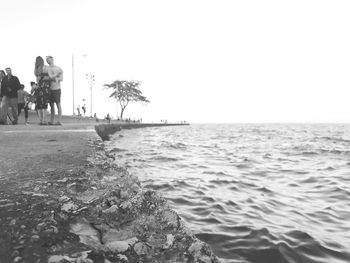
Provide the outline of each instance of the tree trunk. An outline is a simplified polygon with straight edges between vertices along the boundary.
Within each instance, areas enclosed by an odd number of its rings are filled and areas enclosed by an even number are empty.
[[[126,107],[123,107],[121,108],[120,119],[123,120],[123,115],[125,108]]]

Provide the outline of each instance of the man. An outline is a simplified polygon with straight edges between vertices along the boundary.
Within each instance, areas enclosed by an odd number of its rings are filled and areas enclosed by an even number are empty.
[[[48,74],[51,80],[50,89],[50,96],[49,100],[51,111],[51,121],[48,123],[51,125],[62,125],[61,122],[62,112],[61,103],[60,98],[61,100],[61,89],[60,84],[63,79],[63,70],[59,67],[54,64],[54,60],[52,56],[46,56],[46,62],[50,65],[45,67],[44,68],[44,73]],[[56,123],[54,122],[55,114],[55,107],[54,109],[55,104],[56,104],[58,111],[58,120]]]
[[[17,77],[12,75],[12,71],[9,67],[5,69],[7,76],[3,77],[2,81],[1,82],[1,92],[0,97],[2,97],[1,108],[0,124],[6,125],[7,124],[7,120],[8,108],[11,106],[13,119],[12,122],[13,125],[16,125],[18,121],[18,97],[17,93],[20,88],[20,83]]]

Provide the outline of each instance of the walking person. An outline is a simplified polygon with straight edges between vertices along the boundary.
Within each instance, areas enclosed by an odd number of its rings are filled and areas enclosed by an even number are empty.
[[[29,110],[28,103],[29,93],[23,89],[26,87],[22,84],[19,86],[21,86],[20,91],[19,89],[17,93],[18,97],[18,115],[19,117],[23,108],[25,115],[25,124],[28,124],[28,108]]]
[[[63,79],[63,70],[59,67],[54,64],[54,58],[51,56],[46,56],[46,62],[50,65],[43,68],[44,72],[47,73],[51,81],[50,86],[50,97],[49,101],[51,110],[51,121],[48,123],[51,125],[62,125],[61,122],[62,113],[61,102],[61,88],[60,84]],[[55,114],[55,104],[56,104],[58,112],[58,118],[56,123],[54,122]]]
[[[12,111],[12,118],[13,116],[12,124],[15,125],[18,123],[18,95],[17,93],[20,88],[20,83],[17,77],[12,75],[12,70],[8,66],[5,70],[7,74],[2,80],[1,83],[1,93],[0,97],[2,97],[1,107],[1,111],[0,124],[7,124],[7,120],[8,108],[11,107]]]

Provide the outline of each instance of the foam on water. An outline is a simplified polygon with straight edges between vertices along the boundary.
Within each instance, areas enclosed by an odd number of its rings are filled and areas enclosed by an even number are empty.
[[[340,263],[350,262],[350,161],[350,125],[240,125],[192,125],[188,127],[170,127],[137,129],[119,132],[109,144],[110,153],[115,155],[117,164],[125,166],[139,177],[145,187],[160,191],[179,214],[195,232],[199,238],[211,245],[215,253],[225,262],[277,263],[281,262]]]

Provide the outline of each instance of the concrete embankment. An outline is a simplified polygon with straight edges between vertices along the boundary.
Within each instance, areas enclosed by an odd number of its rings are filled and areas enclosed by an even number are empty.
[[[103,141],[95,134],[93,122],[67,122],[63,119],[64,126],[42,126],[34,125],[0,126],[0,254],[1,262],[209,262],[219,262],[207,244],[198,240],[184,224],[175,211],[169,208],[164,198],[154,191],[143,189],[138,179],[123,168],[115,165],[113,153],[105,150]],[[114,128],[103,125],[108,135]],[[133,128],[129,125],[125,127]]]
[[[95,125],[95,130],[102,140],[109,140],[110,136],[111,135],[118,131],[122,130],[123,129],[133,129],[150,127],[154,127],[175,126],[181,126],[190,125],[187,123],[147,123],[119,122],[115,122],[117,123],[105,124],[99,124]]]

